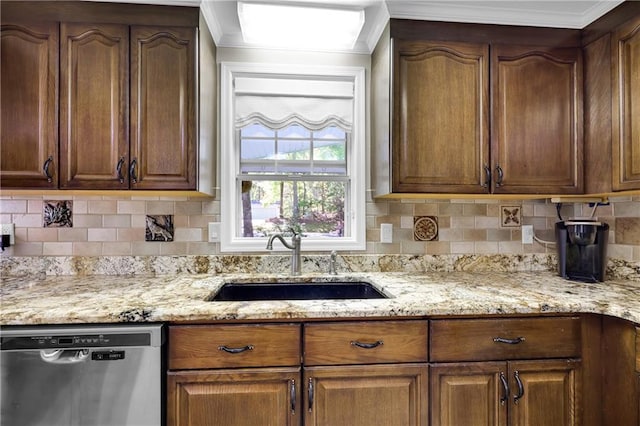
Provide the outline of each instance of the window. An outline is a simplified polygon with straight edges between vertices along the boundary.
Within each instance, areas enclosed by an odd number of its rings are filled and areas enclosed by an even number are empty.
[[[221,198],[222,218],[221,251],[263,251],[269,234],[295,229],[303,234],[302,250],[361,250],[365,249],[364,224],[365,163],[364,136],[363,70],[354,68],[325,69],[300,67],[296,69],[247,64],[222,64],[221,152]]]

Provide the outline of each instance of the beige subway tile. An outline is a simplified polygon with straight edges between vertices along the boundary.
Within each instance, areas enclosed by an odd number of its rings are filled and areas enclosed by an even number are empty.
[[[440,229],[447,228],[451,227],[451,217],[447,216],[439,216],[437,217],[438,227]]]
[[[623,202],[621,203],[616,203],[614,207],[615,217],[640,217],[640,202]]]
[[[11,223],[14,223],[16,227],[43,227],[43,218],[42,214],[13,214],[12,217]]]
[[[487,214],[487,205],[485,204],[463,204],[463,216],[486,216]]]
[[[433,242],[426,242],[426,254],[451,254],[451,246],[449,242],[441,241],[437,241]]]
[[[117,202],[117,214],[145,214],[146,210],[146,202],[142,201],[137,201],[123,200]]]
[[[73,214],[88,214],[88,201],[86,200],[80,200],[74,199],[73,202]]]
[[[453,228],[474,228],[475,226],[475,222],[474,217],[463,217],[459,216],[461,217],[451,217],[450,222],[450,227]]]
[[[407,204],[403,203],[389,203],[389,215],[398,215],[413,216],[414,212],[414,203]]]
[[[117,234],[116,229],[112,228],[88,228],[88,241],[116,241]]]
[[[198,228],[208,229],[208,222],[219,222],[215,216],[211,215],[193,215],[188,217],[188,221],[185,227]]]
[[[366,222],[366,229],[371,229],[375,228],[375,222],[376,218],[373,216],[366,216],[365,220]]]
[[[127,228],[131,227],[131,215],[123,214],[116,215],[103,215],[103,227],[108,228]]]
[[[58,232],[57,228],[27,228],[27,241],[32,242],[58,242]]]
[[[175,228],[188,228],[189,226],[189,217],[184,215],[174,215],[173,221],[174,227]]]
[[[374,249],[373,253],[378,254],[399,254],[401,248],[399,243],[391,243],[393,244],[385,243],[375,243],[374,245]]]
[[[405,254],[415,254],[420,255],[426,253],[426,243],[422,241],[401,241],[400,245],[401,245],[400,253]]]
[[[23,242],[7,248],[4,253],[15,256],[39,256],[43,255],[43,242]]]
[[[53,256],[65,256],[73,254],[73,243],[69,242],[43,242],[43,255],[48,256],[46,255]]]
[[[487,216],[496,217],[501,217],[501,204],[491,204],[487,205],[487,210],[486,214]],[[512,205],[516,205],[518,204],[514,204]]]
[[[102,215],[75,215],[74,213],[73,220],[74,227],[81,228],[97,228],[102,227]]]
[[[103,200],[114,201],[128,200],[129,198],[128,196],[114,195],[103,195],[102,198]]]
[[[523,246],[521,242],[511,241],[500,241],[498,244],[499,254],[519,254],[523,253]]]
[[[117,213],[117,201],[113,200],[92,200],[88,202],[88,214],[113,214]]]
[[[146,229],[146,215],[131,215],[131,227],[134,228],[141,228]]]
[[[131,243],[127,242],[102,242],[102,255],[131,255]]]
[[[609,201],[613,203],[624,202],[632,201],[633,197],[629,196],[611,196],[613,197],[609,197]]]
[[[463,240],[466,241],[486,241],[487,239],[487,233],[485,229],[463,229]]]
[[[175,203],[172,201],[148,201],[146,207],[146,214],[151,215],[169,215],[174,214],[175,208]]]
[[[9,213],[2,213],[4,214],[0,214],[0,223],[4,224],[9,223],[11,223],[12,217],[13,216]]]
[[[219,215],[221,211],[220,208],[220,202],[216,200],[206,200],[208,201],[203,201],[202,204],[201,209],[203,214],[214,215]]]
[[[138,256],[151,255],[160,255],[160,243],[156,242],[136,241],[132,241],[131,244],[132,255]]]
[[[380,201],[373,203],[366,203],[365,210],[365,215],[372,215],[381,216],[389,214],[389,206],[388,202],[384,201]]]
[[[130,198],[131,201],[155,201],[159,200],[159,197],[157,196],[144,196],[132,195]]]
[[[444,203],[438,205],[438,215],[443,216],[462,216],[463,212],[463,204],[458,204]]]
[[[75,242],[86,242],[88,233],[86,228],[58,228],[58,241]]]
[[[497,242],[478,241],[474,243],[474,250],[475,254],[495,254],[499,253],[499,247]]]
[[[399,227],[400,225],[400,216],[394,216],[388,215],[390,216],[380,216],[376,217],[376,227],[378,227],[383,223],[389,223],[393,224],[394,227]]]
[[[464,232],[463,229],[455,228],[439,228],[438,233],[438,239],[441,241],[447,241],[451,242],[456,241],[463,241],[463,236]]]
[[[159,198],[160,201],[165,201],[180,202],[184,202],[188,201],[188,197],[184,196],[162,196],[162,194]]]
[[[145,228],[122,228],[117,230],[116,234],[117,236],[117,240],[122,242],[127,241],[131,242],[136,241],[145,241]]]
[[[534,206],[533,204],[524,202],[522,205],[522,217],[529,217],[534,216]]]
[[[633,246],[629,245],[615,244],[609,244],[607,248],[608,252],[608,257],[611,259],[618,259],[628,261],[632,261],[634,252]]]
[[[472,242],[452,242],[450,243],[451,247],[451,253],[454,254],[470,254],[474,253],[474,243]]]
[[[180,215],[178,214],[185,215],[198,215],[202,214],[202,203],[195,201],[186,201],[182,202],[175,202],[175,213],[173,214]]]
[[[102,255],[102,242],[73,242],[73,255],[80,256],[98,256]]]
[[[484,229],[495,229],[500,228],[500,218],[496,217],[475,216],[475,228]]]
[[[160,255],[185,255],[188,249],[187,242],[177,242],[160,242]]]
[[[42,214],[43,212],[43,200],[27,200],[27,213],[38,214]]]
[[[633,256],[632,261],[636,262],[640,261],[640,246],[634,246],[633,249]]]
[[[414,213],[415,216],[437,216],[438,214],[438,204],[428,203],[424,203],[426,204],[419,204],[415,206]]]
[[[14,227],[14,233],[16,244],[20,242],[24,242],[28,241],[28,230],[33,228]],[[2,222],[0,223],[4,223],[6,222]]]
[[[393,232],[393,241],[396,242],[409,241],[413,241],[413,228],[409,229],[398,228],[394,227]]]
[[[379,242],[380,240],[380,229],[378,228],[370,228],[366,230],[366,241],[369,242]]]
[[[199,242],[203,241],[205,234],[202,228],[176,228],[174,235],[174,241],[177,242],[189,241],[190,242]]]
[[[507,229],[486,229],[486,237],[487,241],[511,241],[511,230]]]
[[[219,243],[197,242],[188,242],[188,255],[209,255],[214,254],[219,252],[219,249],[215,249],[217,247],[219,248]]]
[[[400,227],[404,229],[411,229],[412,231],[414,224],[414,217],[412,216],[401,216],[400,221]]]

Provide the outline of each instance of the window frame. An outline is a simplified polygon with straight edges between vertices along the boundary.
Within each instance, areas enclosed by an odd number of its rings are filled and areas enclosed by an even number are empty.
[[[364,67],[288,65],[223,62],[221,66],[220,81],[220,163],[221,219],[220,248],[221,252],[266,252],[267,237],[237,237],[237,223],[235,219],[239,213],[240,201],[236,193],[240,162],[240,148],[235,127],[234,100],[233,82],[235,77],[246,76],[269,78],[280,76],[299,77],[313,76],[322,79],[348,79],[354,82],[354,110],[352,128],[347,149],[347,168],[351,188],[345,203],[350,209],[344,213],[349,216],[350,228],[350,236],[320,239],[302,238],[302,251],[327,251],[336,250],[357,251],[366,249],[366,231],[365,204],[366,182],[365,173],[366,143],[365,72]],[[287,250],[281,245],[274,245],[274,251]]]

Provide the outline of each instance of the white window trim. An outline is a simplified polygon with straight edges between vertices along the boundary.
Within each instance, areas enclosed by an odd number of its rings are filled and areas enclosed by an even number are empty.
[[[320,251],[343,250],[353,251],[366,249],[365,198],[365,157],[366,136],[365,125],[365,71],[363,67],[287,65],[221,62],[220,137],[221,227],[221,252],[265,252],[267,238],[250,238],[236,237],[238,200],[234,199],[238,162],[235,125],[233,80],[235,76],[276,76],[289,75],[293,77],[302,75],[307,76],[354,78],[354,113],[348,164],[351,180],[351,189],[350,200],[345,200],[351,207],[351,236],[326,239],[302,239],[302,251]],[[274,251],[286,250],[281,244],[274,244]]]

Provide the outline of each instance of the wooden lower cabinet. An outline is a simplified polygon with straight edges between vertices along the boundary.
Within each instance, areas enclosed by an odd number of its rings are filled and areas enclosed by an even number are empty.
[[[540,360],[534,361],[484,362],[470,363],[436,364],[431,367],[431,426],[475,425],[482,426],[535,426],[539,425],[552,426],[567,426],[580,425],[578,396],[580,387],[579,361],[571,360]]]
[[[173,426],[212,426],[216,425],[235,426],[271,425],[276,426],[292,426],[301,424],[300,383],[300,368],[263,368],[259,369],[240,369],[204,370],[169,372],[167,382],[167,424]]]
[[[312,367],[304,368],[304,381],[306,388],[304,397],[305,417],[305,426],[389,426],[428,426],[428,368],[426,364],[391,364],[387,365]]]

